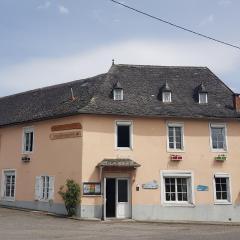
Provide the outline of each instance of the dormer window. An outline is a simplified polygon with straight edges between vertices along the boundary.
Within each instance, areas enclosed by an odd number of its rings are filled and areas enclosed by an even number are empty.
[[[201,84],[198,88],[198,96],[199,104],[207,104],[208,102],[208,94],[204,85],[203,84],[202,82]]]
[[[162,100],[164,103],[168,103],[172,102],[172,93],[170,88],[167,82],[166,82],[164,86],[163,86],[161,90],[162,94]]]
[[[113,99],[119,101],[123,100],[123,90],[121,89],[114,89],[113,92]]]
[[[208,103],[207,94],[208,93],[199,93],[199,104],[204,104]]]
[[[113,99],[117,101],[119,101],[123,100],[123,89],[120,84],[121,83],[117,82],[114,87],[113,90]]]
[[[162,94],[162,98],[163,102],[167,103],[171,102],[171,92],[163,92]]]

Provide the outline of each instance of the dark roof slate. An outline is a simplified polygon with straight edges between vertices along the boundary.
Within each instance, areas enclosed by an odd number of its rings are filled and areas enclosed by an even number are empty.
[[[153,66],[125,65],[113,65],[107,73],[90,78],[44,88],[34,90],[10,96],[0,98],[0,126],[59,117],[85,113],[90,114],[101,114],[124,115],[154,117],[176,117],[199,118],[238,118],[240,115],[234,110],[233,101],[233,92],[217,77],[207,68],[203,67],[175,67]],[[165,104],[158,98],[159,90],[167,82],[172,92],[172,103]],[[203,105],[199,104],[196,96],[196,89],[203,83],[208,92],[208,104]],[[114,101],[112,98],[112,90],[117,82],[123,89],[124,97],[122,101]],[[71,88],[72,88],[75,99],[72,101]]]

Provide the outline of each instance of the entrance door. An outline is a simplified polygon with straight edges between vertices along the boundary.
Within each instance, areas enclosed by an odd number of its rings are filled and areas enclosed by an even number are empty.
[[[130,218],[131,214],[130,213],[131,210],[130,205],[129,182],[127,178],[105,178],[104,182],[105,184],[104,191],[105,189],[104,199],[105,197],[104,215],[104,219],[107,218]]]
[[[118,179],[117,180],[117,199],[116,206],[117,218],[129,218],[130,216],[130,209],[129,192],[129,181],[128,179],[120,178]]]
[[[106,181],[106,213],[106,217],[109,218],[116,217],[116,179],[114,178],[107,178]]]

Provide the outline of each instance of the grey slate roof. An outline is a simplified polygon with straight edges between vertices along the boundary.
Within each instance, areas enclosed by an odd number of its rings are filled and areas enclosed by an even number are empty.
[[[0,98],[0,126],[59,117],[85,113],[88,114],[102,114],[123,115],[153,117],[176,117],[199,118],[238,118],[240,115],[234,110],[233,101],[233,92],[217,77],[207,68],[203,67],[175,67],[153,66],[125,65],[113,65],[107,73],[90,78],[30,91]],[[159,98],[159,92],[166,82],[167,82],[172,92],[172,103],[163,103]],[[207,90],[208,94],[208,104],[202,105],[198,103],[198,88],[202,83]],[[112,94],[113,87],[118,83],[123,89],[124,98],[123,101],[113,101]],[[71,97],[71,87],[73,90],[75,101]]]
[[[141,165],[130,159],[105,159],[99,163],[98,166],[99,167],[134,167],[132,168],[140,167]]]

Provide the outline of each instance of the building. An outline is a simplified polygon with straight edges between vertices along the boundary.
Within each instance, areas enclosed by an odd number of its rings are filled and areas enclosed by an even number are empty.
[[[177,67],[122,65],[113,65],[108,72],[99,76],[35,90],[0,98],[0,137],[1,205],[60,213],[65,213],[64,205],[58,193],[59,188],[68,178],[75,179],[82,187],[82,199],[78,214],[82,218],[131,218],[141,220],[172,220],[240,222],[240,179],[239,175],[240,165],[240,127],[239,118],[240,103],[239,96],[235,94],[217,77],[206,67]]]

